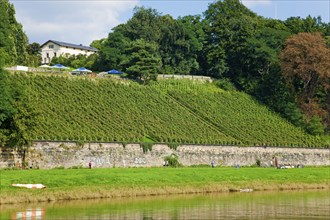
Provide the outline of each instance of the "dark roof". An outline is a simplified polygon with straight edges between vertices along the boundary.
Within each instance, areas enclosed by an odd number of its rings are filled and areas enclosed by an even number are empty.
[[[96,48],[87,46],[83,46],[82,44],[79,45],[68,43],[52,40],[48,40],[48,41],[41,45],[41,47],[42,47],[48,43],[51,42],[60,46],[74,48],[79,49],[92,51],[97,52],[98,50]]]

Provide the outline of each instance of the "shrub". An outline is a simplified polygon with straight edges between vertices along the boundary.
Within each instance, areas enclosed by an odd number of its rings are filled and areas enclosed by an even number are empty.
[[[322,119],[320,117],[314,116],[313,116],[311,120],[310,120],[306,126],[306,131],[311,134],[314,135],[323,135],[324,133],[324,127],[322,123]]]
[[[262,166],[261,165],[261,162],[258,158],[256,161],[257,168],[258,167]]]
[[[172,153],[171,155],[165,157],[164,160],[168,162],[168,166],[173,167],[181,167],[183,166],[179,163],[178,158],[178,156]]]
[[[172,143],[168,143],[169,148],[174,150],[178,149],[176,148],[181,144],[170,142]]]
[[[153,143],[147,142],[143,142],[142,144],[141,142],[142,149],[143,147],[143,152],[146,153],[147,151],[151,151],[152,149],[152,147]]]
[[[222,89],[226,91],[235,91],[236,89],[232,82],[229,80],[231,79],[225,78],[217,80],[213,83],[215,83],[215,85]]]

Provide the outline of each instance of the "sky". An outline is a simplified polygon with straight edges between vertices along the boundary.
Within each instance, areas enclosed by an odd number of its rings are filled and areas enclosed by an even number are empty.
[[[9,0],[15,7],[17,20],[21,23],[30,43],[36,42],[42,44],[49,40],[56,40],[76,44],[90,45],[92,41],[107,37],[108,33],[116,26],[120,24],[125,23],[132,17],[134,7],[138,6],[142,6],[155,9],[163,15],[168,14],[175,18],[190,15],[202,15],[207,9],[209,4],[213,3],[215,0]],[[290,17],[297,16],[304,18],[309,15],[313,17],[321,16],[323,22],[330,22],[330,0],[242,0],[242,3],[251,10],[259,15],[264,17],[285,20]]]

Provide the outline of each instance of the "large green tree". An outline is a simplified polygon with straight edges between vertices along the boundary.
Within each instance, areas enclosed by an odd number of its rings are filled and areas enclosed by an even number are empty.
[[[259,87],[262,87],[266,82],[265,80],[273,76],[279,79],[274,71],[279,70],[276,66],[278,65],[278,54],[282,49],[284,45],[285,40],[290,36],[289,32],[274,29],[274,28],[265,27],[257,30],[254,35],[247,39],[246,45],[240,50],[240,55],[244,61],[241,67],[243,71],[241,75],[232,77],[238,86],[246,92],[255,96],[265,96],[265,93],[260,93]]]
[[[168,74],[180,74],[184,75],[190,74],[193,72],[197,72],[199,67],[197,60],[197,56],[198,52],[202,49],[202,44],[197,40],[196,33],[191,22],[193,22],[193,17],[189,18],[190,17],[181,18],[177,20],[173,19],[170,15],[166,15],[161,17],[161,36],[159,42],[159,51],[161,56],[163,67],[162,65],[161,73]]]
[[[12,27],[10,23],[9,10],[11,6],[11,5],[8,0],[1,0],[0,3],[0,52],[3,64],[12,64],[16,58],[17,55],[15,49],[15,44],[14,39],[12,35]]]
[[[3,70],[0,70],[0,135],[0,145],[5,145],[13,147],[18,147],[25,150],[26,148],[30,146],[32,139],[30,132],[36,121],[35,120],[37,113],[32,105],[27,101],[29,93],[21,83],[17,81],[10,80],[10,73]]]
[[[161,30],[160,21],[161,14],[156,10],[154,9],[142,7],[135,7],[133,17],[122,27],[123,29],[121,30],[125,37],[127,37],[132,40],[143,39],[146,41],[153,42],[158,42],[160,38],[161,34]]]
[[[100,42],[100,46],[98,54],[99,54],[99,58],[96,63],[96,69],[101,70],[119,69],[120,71],[123,67],[121,65],[122,61],[126,59],[127,55],[126,54],[126,48],[128,44],[129,40],[130,41],[128,37],[125,37],[123,32],[124,25],[119,25],[113,29],[113,32],[109,33],[107,38],[103,40]]]
[[[14,101],[13,92],[13,88],[8,77],[9,77],[7,72],[0,68],[0,121],[0,145],[2,145],[6,143],[9,139],[10,133],[10,127],[11,119],[13,116],[15,112]]]
[[[28,54],[26,48],[28,43],[28,39],[25,33],[24,33],[22,25],[18,23],[15,17],[15,12],[14,5],[9,2],[9,0],[1,0],[0,3],[0,52],[4,65],[27,64],[27,58]]]
[[[137,39],[139,40],[132,41],[128,47],[127,52],[131,55],[124,61],[123,65],[126,66],[126,72],[128,76],[132,78],[141,80],[145,84],[151,80],[155,80],[159,71],[161,65],[161,61],[158,52],[158,44],[148,42],[142,39]]]
[[[219,0],[209,6],[208,10],[205,13],[205,17],[210,25],[206,28],[207,46],[207,56],[209,68],[209,74],[216,77],[226,76],[238,82],[242,74],[244,74],[244,69],[242,68],[244,64],[244,57],[241,56],[241,50],[245,47],[248,38],[252,36],[255,32],[257,25],[256,15],[237,0]]]
[[[121,66],[130,54],[127,49],[134,42],[141,39],[146,42],[156,45],[157,51],[161,58],[162,68],[156,68],[160,71],[157,73],[170,74],[193,74],[198,72],[199,68],[197,57],[203,46],[203,38],[204,36],[200,17],[189,16],[182,18],[174,19],[169,15],[163,16],[154,9],[147,9],[143,7],[135,8],[133,17],[126,23],[113,28],[113,32],[109,33],[108,38],[104,40],[100,43],[100,51],[99,49],[100,58],[97,63],[99,67],[108,69],[112,68],[119,69],[125,69],[129,66]]]

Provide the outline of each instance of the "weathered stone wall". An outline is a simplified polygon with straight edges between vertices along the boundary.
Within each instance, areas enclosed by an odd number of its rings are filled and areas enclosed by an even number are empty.
[[[179,162],[186,166],[204,164],[210,164],[213,160],[217,166],[232,166],[236,165],[243,166],[248,166],[255,165],[257,160],[260,160],[262,166],[269,166],[274,155],[280,165],[296,165],[300,164],[306,166],[330,166],[330,149],[285,148],[259,147],[212,146],[192,145],[184,145],[178,146],[176,150],[171,149],[165,144],[154,144],[151,151],[145,152],[139,144],[128,144],[124,146],[117,143],[88,143],[80,145],[73,142],[35,142],[30,148],[26,158],[29,167],[34,168],[44,168],[46,169],[58,167],[87,167],[90,160],[93,167],[142,167],[163,166],[164,157],[174,154],[178,156]],[[18,166],[22,163],[22,156],[14,149],[6,149],[2,148],[0,153],[0,168],[4,168]]]

